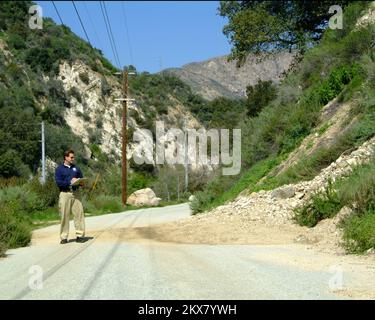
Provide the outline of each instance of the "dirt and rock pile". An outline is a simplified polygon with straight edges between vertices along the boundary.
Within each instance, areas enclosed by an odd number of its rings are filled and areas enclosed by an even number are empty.
[[[293,210],[309,200],[314,193],[325,189],[330,181],[334,182],[337,178],[347,175],[356,166],[367,162],[370,158],[374,151],[375,145],[375,136],[364,143],[357,149],[348,154],[343,154],[334,162],[320,172],[315,178],[310,181],[304,181],[294,184],[285,185],[276,189],[269,191],[261,191],[252,193],[249,195],[240,195],[233,201],[218,207],[205,214],[212,215],[218,214],[223,215],[239,214],[248,216],[252,220],[260,220],[270,225],[277,224],[289,223],[293,215]]]

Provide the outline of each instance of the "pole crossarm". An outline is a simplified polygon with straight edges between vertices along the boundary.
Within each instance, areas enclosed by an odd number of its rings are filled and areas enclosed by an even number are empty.
[[[113,100],[118,101],[134,101],[137,99],[123,98],[116,98]]]

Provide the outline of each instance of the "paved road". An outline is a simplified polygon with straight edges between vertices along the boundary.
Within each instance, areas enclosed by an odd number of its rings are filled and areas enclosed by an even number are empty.
[[[104,235],[118,229],[143,226],[170,221],[189,218],[190,212],[188,205],[184,204],[167,207],[139,210],[122,213],[86,218],[87,235],[94,238],[82,244],[73,242],[63,245],[57,243],[57,225],[36,231],[36,239],[31,246],[7,251],[8,257],[0,260],[0,299],[335,299],[348,297],[332,292],[333,271],[326,267],[314,267],[308,263],[291,264],[287,262],[305,259],[305,255],[312,252],[295,245],[276,246],[246,245],[201,245],[161,243],[146,239],[142,241],[128,242],[121,239],[121,235],[109,238]],[[345,284],[356,285],[356,268],[352,270],[345,270]],[[38,270],[43,270],[43,288],[36,286],[35,277]]]

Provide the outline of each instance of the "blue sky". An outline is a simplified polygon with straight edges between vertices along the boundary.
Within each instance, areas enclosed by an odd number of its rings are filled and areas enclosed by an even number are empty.
[[[123,1],[130,43],[129,48],[121,1],[106,1],[106,6],[120,59],[122,65],[134,64],[138,71],[156,72],[169,67],[178,67],[190,62],[201,61],[214,57],[230,53],[230,44],[222,32],[222,28],[226,24],[226,20],[217,14],[218,1]],[[75,3],[92,44],[103,51],[104,55],[116,66],[100,7],[99,1],[75,1]],[[71,1],[54,1],[64,23],[70,27],[76,34],[85,39],[83,31]],[[51,17],[56,23],[61,24],[51,1],[35,1],[43,8],[43,16]]]

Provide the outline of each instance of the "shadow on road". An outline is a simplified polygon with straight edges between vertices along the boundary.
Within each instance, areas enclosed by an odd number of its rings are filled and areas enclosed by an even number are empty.
[[[80,243],[84,243],[90,240],[94,239],[94,237],[82,237],[82,242]],[[76,242],[76,239],[72,239],[68,240],[69,243],[74,242]]]

